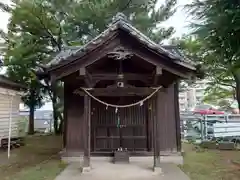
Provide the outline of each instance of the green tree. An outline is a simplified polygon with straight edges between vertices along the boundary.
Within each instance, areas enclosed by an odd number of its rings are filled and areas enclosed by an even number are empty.
[[[218,104],[219,102],[220,101],[228,99],[233,99],[234,97],[233,95],[235,94],[234,91],[232,91],[225,88],[227,87],[223,87],[213,86],[215,87],[208,86],[205,92],[205,95],[203,101],[210,104]]]
[[[173,48],[177,49],[177,50],[181,56],[183,56],[186,61],[190,61],[189,62],[194,64],[197,69],[197,73],[194,79],[183,80],[180,82],[179,91],[186,91],[191,85],[192,87],[196,85],[195,83],[197,79],[198,80],[202,79],[206,76],[203,74],[205,74],[204,70],[202,66],[203,62],[202,59],[202,55],[201,51],[202,47],[200,42],[192,37],[191,37],[184,35],[180,38],[175,38],[171,39],[170,43]]]
[[[225,0],[194,0],[191,4],[187,5],[187,7],[190,13],[194,18],[194,22],[192,24],[193,30],[193,34],[195,34],[197,40],[201,42],[202,48],[203,49],[202,54],[203,65],[207,71],[207,76],[210,78],[213,89],[217,87],[221,88],[223,86],[229,87],[229,91],[231,91],[232,87],[235,91],[236,97],[240,108],[240,40],[240,2],[235,0],[231,1]]]
[[[62,120],[60,109],[58,104],[62,102],[59,93],[62,87],[60,83],[52,84],[47,80],[41,84],[37,81],[36,77],[32,76],[31,71],[38,68],[39,64],[43,64],[50,61],[53,56],[62,50],[63,46],[69,46],[82,45],[96,36],[104,30],[110,22],[113,16],[122,11],[132,22],[134,26],[158,43],[165,39],[170,37],[174,32],[173,27],[166,28],[161,27],[161,23],[169,18],[175,12],[174,7],[177,0],[166,0],[165,3],[156,9],[157,0],[86,0],[82,1],[68,0],[12,0],[12,7],[5,4],[0,4],[1,9],[11,14],[11,17],[8,26],[8,33],[4,35],[6,48],[5,53],[6,65],[8,65],[8,76],[21,82],[26,83],[29,88],[30,93],[32,88],[36,93],[32,97],[34,100],[33,107],[37,107],[37,100],[42,99],[42,93],[47,93],[53,102],[54,118],[55,130],[60,131],[62,123],[58,124],[59,120]],[[26,102],[31,101],[28,97]]]
[[[41,63],[48,62],[48,58],[50,57],[51,49],[54,46],[48,46],[50,39],[50,35],[46,36],[47,33],[40,29],[36,26],[41,22],[36,17],[32,17],[28,19],[24,18],[29,15],[30,10],[37,14],[43,12],[33,11],[37,4],[33,4],[28,1],[15,1],[15,5],[12,7],[6,5],[0,7],[4,10],[12,14],[8,27],[8,33],[6,34],[2,31],[1,33],[2,37],[5,41],[4,60],[5,65],[8,66],[7,75],[12,79],[18,82],[23,84],[28,87],[23,98],[24,103],[28,106],[30,110],[29,123],[29,134],[34,134],[34,112],[36,108],[41,106],[43,103],[44,96],[47,91],[50,95],[51,90],[49,84],[46,88],[40,83],[36,77],[34,72],[38,64]],[[44,23],[47,24],[51,24],[51,21]],[[47,17],[40,16],[44,19]]]
[[[34,111],[36,107],[40,107],[43,103],[45,89],[42,86],[37,80],[32,68],[36,66],[35,63],[36,59],[41,58],[38,54],[32,53],[38,51],[41,47],[31,45],[33,44],[30,42],[29,36],[23,33],[21,37],[13,38],[9,44],[7,52],[5,56],[4,62],[7,67],[8,65],[7,74],[11,79],[28,87],[25,92],[22,98],[23,102],[28,106],[30,110],[29,123],[29,131],[28,129],[29,134],[34,134]]]
[[[172,44],[178,45],[180,49],[181,49],[183,54],[194,62],[200,64],[200,68],[201,70],[199,75],[198,76],[202,78],[207,78],[208,82],[206,85],[205,95],[204,102],[208,103],[215,104],[220,100],[218,99],[235,98],[235,96],[236,98],[234,89],[235,89],[234,83],[233,79],[229,80],[232,77],[226,76],[225,72],[219,71],[218,67],[212,66],[211,62],[215,59],[215,58],[214,54],[210,53],[206,53],[209,51],[208,50],[204,43],[201,39],[194,36],[183,36],[182,38],[174,39],[172,40]],[[185,88],[190,85],[191,86],[196,86],[195,81],[185,81],[181,84],[185,84]]]

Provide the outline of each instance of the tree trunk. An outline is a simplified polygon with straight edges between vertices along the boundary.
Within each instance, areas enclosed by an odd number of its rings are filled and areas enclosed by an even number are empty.
[[[237,83],[236,81],[236,98],[238,103],[238,107],[240,110],[240,78]]]
[[[64,130],[63,127],[63,119],[60,118],[59,130],[59,134],[62,135]],[[61,117],[62,117],[60,113],[59,113]]]
[[[56,105],[57,103],[57,97],[55,92],[54,91],[56,90],[53,89],[53,95],[52,100],[53,112],[54,126],[54,130],[55,134],[59,134],[59,127],[58,116],[57,112],[58,114]]]
[[[31,89],[30,92],[30,103],[29,110],[30,108],[29,121],[28,134],[33,135],[34,133],[34,115],[35,107],[34,98],[34,94],[35,94],[33,89]]]
[[[58,97],[56,91],[56,83],[53,83],[51,88],[52,90],[52,98],[51,96],[52,101],[53,111],[54,127],[54,131],[56,135],[60,135],[62,132],[62,119],[61,114],[58,109],[57,103],[57,99]]]
[[[51,86],[48,81],[46,81],[44,82],[48,85],[47,86],[48,93],[52,101],[53,114],[54,126],[54,132],[56,135],[60,135],[63,131],[62,132],[63,126],[62,128],[63,124],[63,118],[61,112],[60,113],[57,105],[58,101],[57,103],[57,97],[58,99],[56,88],[57,88],[57,84],[56,82],[52,82]]]
[[[238,109],[240,109],[240,70],[239,70],[235,72],[234,75],[234,79],[236,83],[236,90],[235,88],[236,95],[236,99],[238,103]]]

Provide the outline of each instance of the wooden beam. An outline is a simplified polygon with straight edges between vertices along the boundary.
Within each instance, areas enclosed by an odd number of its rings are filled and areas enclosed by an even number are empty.
[[[156,68],[156,74],[157,76],[162,75],[162,68],[158,66]]]
[[[120,76],[116,73],[98,73],[94,74],[91,74],[92,78],[95,80],[117,80],[119,77]],[[123,75],[125,80],[146,80],[144,81],[151,79],[152,75],[150,74],[145,74],[129,73],[124,73]]]
[[[87,68],[84,67],[80,68],[79,73],[80,76],[85,76],[86,74],[86,69]]]
[[[89,94],[90,93],[94,96],[137,96],[145,96],[149,95],[153,92],[154,92],[156,88],[142,87],[136,87],[132,88],[94,88],[91,90],[89,90]],[[78,94],[83,95],[86,93],[79,91]]]
[[[89,84],[93,85],[90,87],[94,87],[99,81],[107,80],[111,80],[115,81],[119,79],[120,79],[119,74],[115,73],[97,73],[91,74],[86,71],[86,75],[89,76],[88,78],[91,83]],[[123,76],[125,81],[133,80],[137,80],[141,81],[146,84],[151,84],[153,77],[153,75],[151,74],[147,74],[129,73],[124,73]],[[84,79],[84,76],[80,76],[76,78],[79,79]]]
[[[85,82],[87,87],[91,88],[95,86],[96,83],[94,81],[89,73],[86,69],[86,68],[84,67],[80,68],[79,73],[79,74],[82,80],[83,78]]]
[[[93,79],[89,72],[87,71],[86,70],[85,81],[87,81],[87,83],[88,87],[92,87],[91,88],[95,86],[96,82],[94,79],[93,81]]]
[[[162,68],[160,67],[156,67],[156,70],[152,73],[141,74],[139,73],[124,73],[121,78],[118,73],[93,73],[91,74],[87,71],[85,71],[85,77],[83,74],[76,78],[79,79],[84,80],[84,78],[86,78],[85,80],[87,85],[90,87],[94,87],[99,81],[110,80],[116,81],[123,77],[123,80],[126,81],[136,80],[141,81],[147,85],[159,86],[158,81],[159,78],[162,74]]]
[[[154,76],[154,81],[153,79],[154,82],[153,83],[155,86],[158,85],[159,76],[163,75],[162,74],[162,68],[158,66],[156,66],[156,70],[155,70],[154,74],[153,78]]]
[[[150,63],[151,63],[157,66],[162,66],[164,70],[165,69],[167,71],[172,73],[173,74],[182,78],[189,79],[190,77],[187,71],[186,73],[185,73],[178,70],[177,69],[177,68],[169,66],[159,62],[158,59],[152,58],[151,59],[148,57],[143,53],[139,51],[137,51],[135,55],[139,58],[142,58]]]

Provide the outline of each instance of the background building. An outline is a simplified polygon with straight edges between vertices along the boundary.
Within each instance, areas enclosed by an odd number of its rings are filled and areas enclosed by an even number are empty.
[[[179,93],[179,102],[180,110],[182,111],[186,110],[190,110],[194,108],[197,105],[202,103],[204,96],[205,91],[207,86],[207,83],[210,81],[204,80],[199,80],[198,82],[197,80],[195,84],[194,82],[194,85],[188,87],[183,91]]]

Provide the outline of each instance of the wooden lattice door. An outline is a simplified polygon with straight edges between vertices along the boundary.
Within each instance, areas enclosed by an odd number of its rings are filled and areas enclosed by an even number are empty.
[[[148,149],[147,126],[147,118],[146,105],[141,106],[137,106],[126,108],[121,108],[116,111],[116,109],[109,107],[106,110],[106,106],[99,103],[95,102],[92,107],[93,107],[92,114],[92,151],[101,151],[112,152],[120,148],[126,149],[130,151],[145,151]]]
[[[120,140],[122,147],[125,148],[130,151],[146,151],[147,149],[147,123],[146,110],[145,105],[141,106],[135,106],[128,108],[124,108],[120,110]]]

